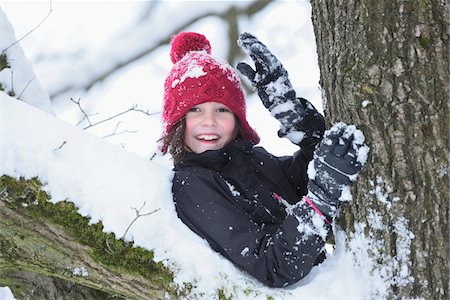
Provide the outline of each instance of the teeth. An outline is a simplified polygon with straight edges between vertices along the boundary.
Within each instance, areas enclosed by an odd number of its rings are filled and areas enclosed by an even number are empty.
[[[218,136],[216,135],[201,135],[197,137],[200,138],[198,139],[205,140],[209,141],[218,139]]]

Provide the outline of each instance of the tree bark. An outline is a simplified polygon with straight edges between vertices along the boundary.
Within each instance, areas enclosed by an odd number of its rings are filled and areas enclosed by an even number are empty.
[[[446,1],[430,0],[411,1],[391,0],[372,1],[368,0],[337,0],[333,1],[313,0],[312,5],[312,17],[316,39],[324,101],[324,110],[329,124],[340,121],[355,124],[364,132],[371,150],[367,166],[359,178],[353,192],[353,203],[346,206],[339,221],[350,237],[356,225],[363,224],[365,236],[375,240],[370,253],[377,262],[375,271],[382,272],[389,288],[390,298],[401,298],[448,299],[449,269],[449,231],[448,222],[450,189],[449,180],[449,59],[449,28],[448,7]]]

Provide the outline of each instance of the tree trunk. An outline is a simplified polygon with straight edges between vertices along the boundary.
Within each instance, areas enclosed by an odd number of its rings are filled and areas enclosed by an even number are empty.
[[[448,287],[449,281],[449,231],[448,222],[450,189],[449,180],[449,59],[448,9],[446,1],[420,0],[416,1],[384,0],[377,1],[365,0],[312,0],[314,30],[316,38],[324,101],[324,110],[329,124],[341,121],[357,125],[364,132],[371,151],[367,166],[359,178],[353,192],[353,203],[345,207],[339,221],[349,237],[362,223],[364,236],[374,240],[370,253],[376,262],[374,271],[382,275],[388,287],[388,298],[400,298],[449,299]]]

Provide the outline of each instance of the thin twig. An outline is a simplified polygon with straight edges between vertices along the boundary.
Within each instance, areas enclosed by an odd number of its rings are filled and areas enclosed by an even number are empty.
[[[154,112],[152,113],[148,111],[150,110],[145,110],[138,107],[135,103],[132,107],[125,110],[100,121],[94,123],[92,122],[91,121],[89,117],[94,116],[92,115],[96,115],[99,113],[89,115],[83,108],[81,105],[81,99],[75,100],[72,98],[69,100],[76,104],[82,113],[84,117],[75,125],[78,126],[86,119],[89,125],[85,126],[83,129],[85,130],[106,122],[132,111],[140,112],[145,114],[149,116],[158,114],[160,112]],[[137,131],[126,131],[128,130],[118,133],[116,133],[118,127],[121,122],[119,122],[116,126],[116,127],[113,133],[104,137],[109,137],[113,135],[116,135],[126,133],[134,133]]]
[[[9,96],[14,97],[15,97],[16,93],[15,95],[14,88],[14,69],[10,69],[11,77],[11,89],[9,93],[8,92]]]
[[[90,123],[90,125],[83,128],[83,129],[87,129],[103,123],[111,120],[127,113],[131,111],[134,111],[143,113],[149,116],[152,115],[158,114],[160,112],[150,113],[147,109],[147,111],[137,108],[137,106],[133,105],[132,107],[114,115],[95,123]]]
[[[154,210],[148,213],[142,214],[140,214],[140,212],[144,207],[146,204],[146,202],[144,202],[140,209],[132,208],[130,209],[134,209],[136,213],[136,216],[131,222],[128,226],[123,235],[121,238],[122,239],[124,239],[127,233],[136,220],[141,217],[150,215],[160,210],[160,208]]]
[[[127,133],[136,133],[139,131],[135,130],[125,130],[118,132],[116,131],[117,127],[116,128],[113,133],[103,136],[102,138],[108,138],[112,136],[116,136]]]
[[[125,133],[135,133],[138,131],[134,130],[133,131],[129,130],[124,130],[120,132],[117,132],[117,130],[119,126],[122,122],[123,121],[119,121],[116,125],[116,126],[112,134],[107,135],[102,138],[106,138],[112,136],[119,135]]]
[[[70,102],[71,101],[76,104],[84,116],[82,120],[81,120],[75,125],[77,126],[81,124],[84,120],[87,120],[89,124],[92,124],[89,118],[91,116],[96,115],[94,114],[90,115],[86,113],[84,109],[82,108],[81,103],[81,98],[77,99],[79,100],[77,101],[72,98],[70,98]]]
[[[108,239],[105,240],[106,244],[106,245],[109,251],[107,251],[111,254],[115,254],[115,251],[112,250],[110,245]]]
[[[2,55],[4,53],[10,48],[19,43],[29,35],[41,26],[50,15],[52,12],[52,2],[51,0],[49,1],[50,5],[49,10],[47,15],[42,19],[40,23],[23,36],[19,39],[14,42],[2,51]]]
[[[28,82],[25,86],[22,91],[17,98],[18,99],[20,100],[20,98],[24,92],[35,78],[36,78],[36,75],[34,75]]]
[[[59,147],[58,147],[53,150],[54,152],[59,150],[68,142],[64,141],[63,142]]]

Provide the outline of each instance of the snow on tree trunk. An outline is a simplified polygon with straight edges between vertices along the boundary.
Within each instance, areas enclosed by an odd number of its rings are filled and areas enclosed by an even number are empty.
[[[390,0],[372,1],[368,0],[326,1],[312,0],[313,22],[317,44],[326,118],[329,123],[340,121],[356,124],[366,135],[371,151],[368,163],[353,191],[353,204],[345,207],[340,222],[350,238],[357,233],[372,241],[371,256],[375,263],[374,270],[385,282],[387,291],[376,290],[372,293],[392,298],[448,299],[449,274],[448,270],[449,238],[448,218],[449,208],[449,134],[448,19],[446,1],[410,1]]]

